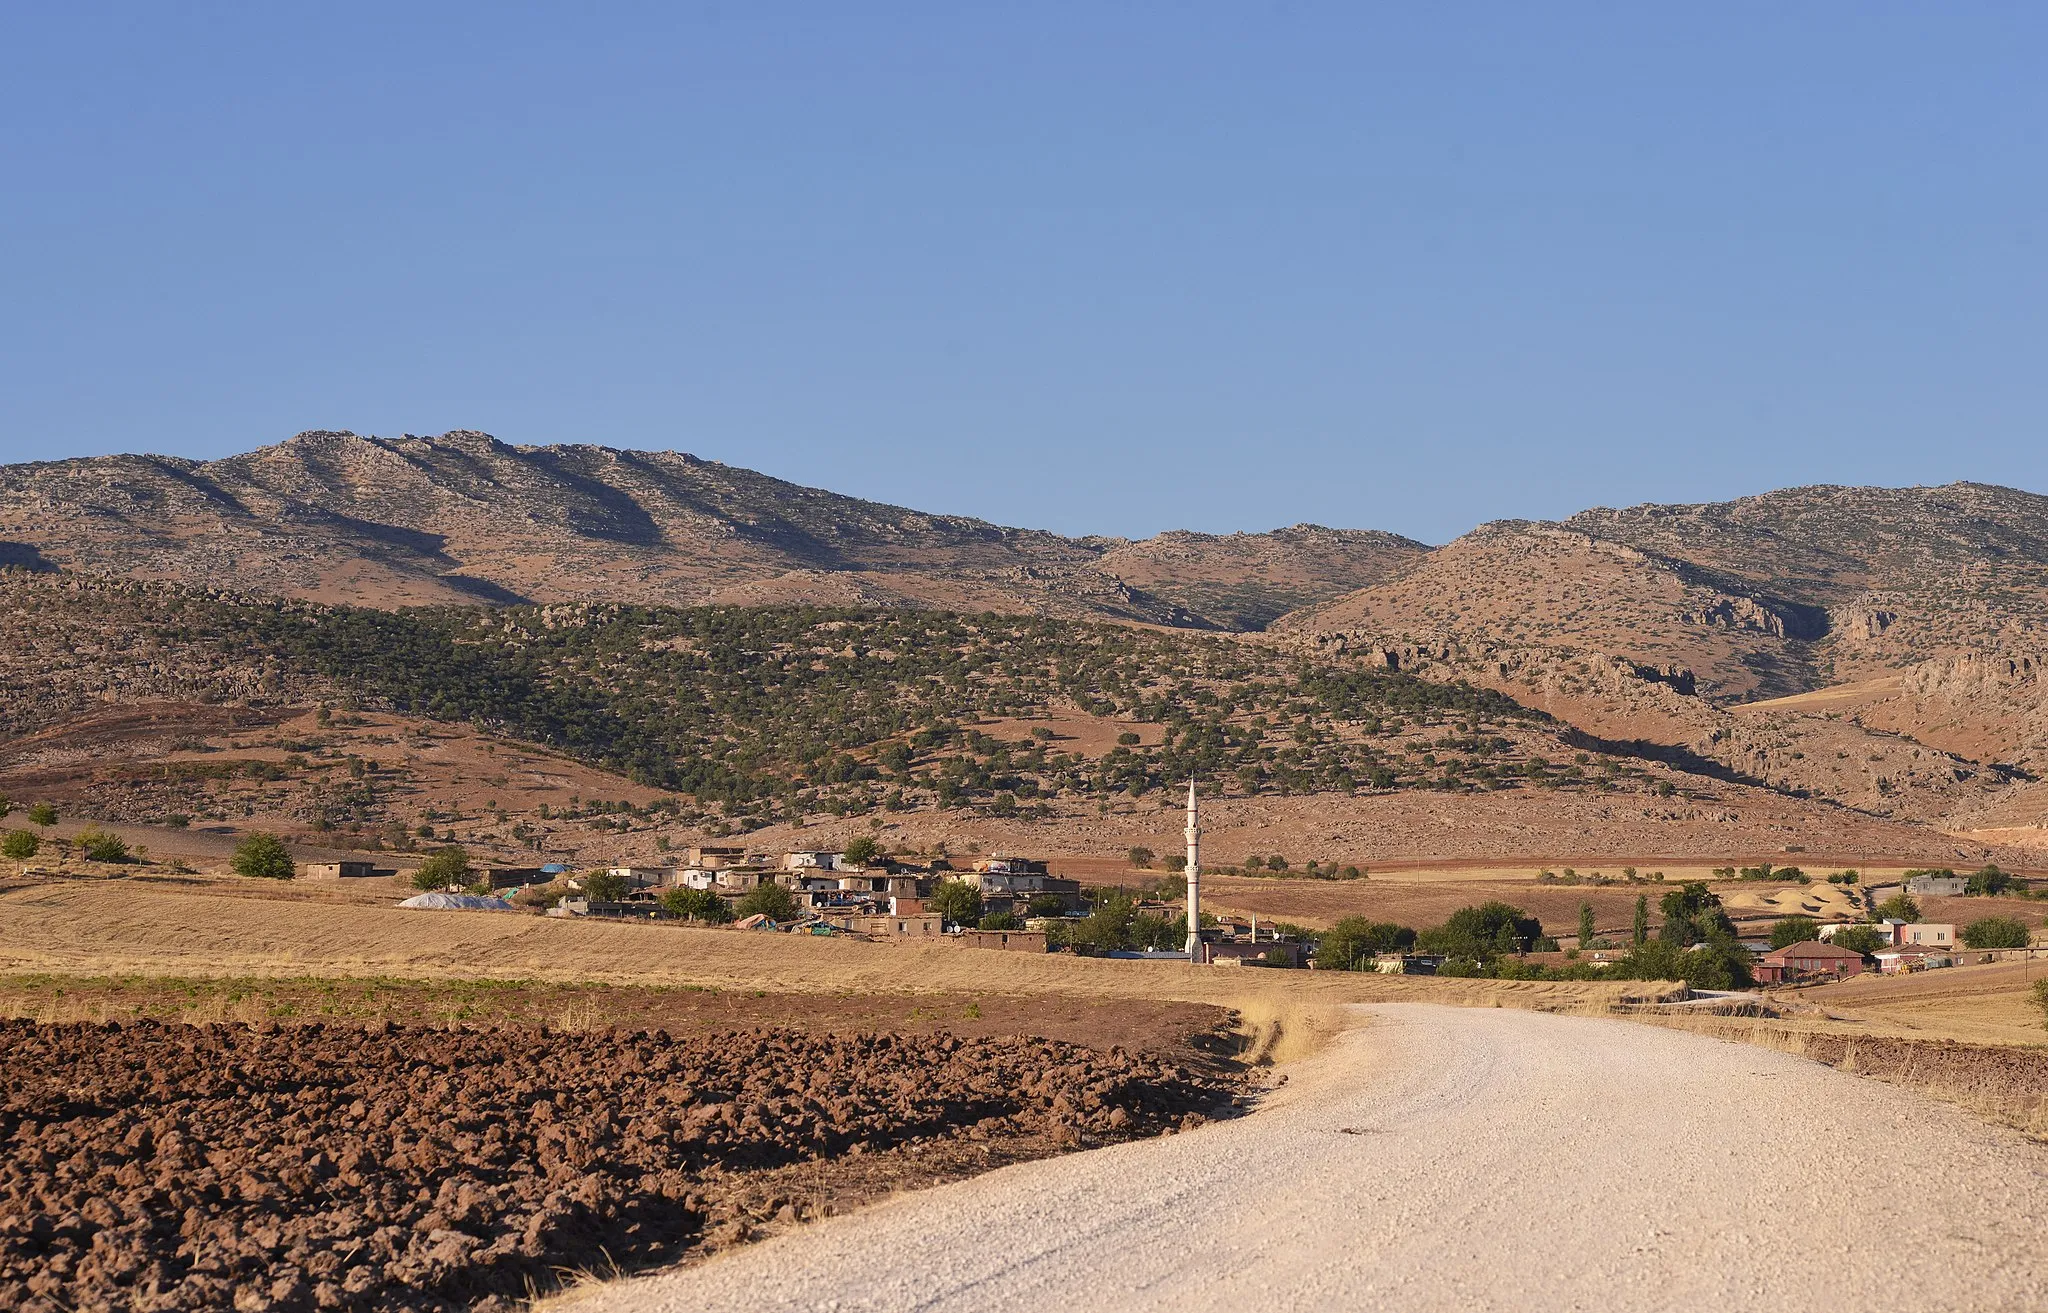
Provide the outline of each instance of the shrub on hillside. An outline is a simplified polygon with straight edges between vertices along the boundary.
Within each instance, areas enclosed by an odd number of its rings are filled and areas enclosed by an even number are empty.
[[[289,880],[294,877],[295,869],[289,849],[275,835],[258,832],[245,837],[236,847],[231,858],[231,868],[239,875],[250,878]]]
[[[35,857],[40,848],[41,840],[39,836],[28,830],[17,829],[7,833],[4,840],[0,840],[0,853],[11,860],[25,860]]]
[[[96,826],[89,826],[78,834],[73,841],[83,855],[89,860],[112,863],[128,862],[131,857],[129,845],[117,835]]]
[[[39,803],[30,807],[27,812],[27,818],[32,824],[42,827],[55,825],[58,819],[58,814],[54,807],[46,803]]]

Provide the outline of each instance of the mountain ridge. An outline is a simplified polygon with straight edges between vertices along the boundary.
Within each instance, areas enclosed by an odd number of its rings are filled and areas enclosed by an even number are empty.
[[[1183,535],[1172,540],[1080,539],[853,498],[679,452],[646,452],[583,444],[519,447],[474,430],[393,439],[314,429],[270,447],[209,461],[147,455],[96,457],[0,467],[0,535],[15,562],[365,605],[611,599],[671,604],[741,601],[893,604],[1083,616],[1196,628],[1254,627],[1294,607],[1381,577],[1427,549],[1395,534],[1302,526],[1266,535]],[[1190,546],[1259,559],[1221,571],[1182,561]],[[1104,567],[1119,552],[1133,572],[1160,586],[1156,594]],[[1208,590],[1225,606],[1220,620],[1184,604]]]

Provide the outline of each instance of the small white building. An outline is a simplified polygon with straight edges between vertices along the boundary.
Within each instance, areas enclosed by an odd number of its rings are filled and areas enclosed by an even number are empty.
[[[784,855],[782,866],[788,870],[812,870],[827,871],[838,870],[843,853],[838,851],[807,850],[789,852]]]

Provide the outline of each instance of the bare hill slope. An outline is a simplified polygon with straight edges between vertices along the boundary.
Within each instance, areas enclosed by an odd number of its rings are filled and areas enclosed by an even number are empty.
[[[0,564],[42,566],[361,605],[610,600],[687,605],[711,602],[903,605],[1106,618],[1200,628],[1254,627],[1290,608],[1380,580],[1423,547],[1388,534],[1302,528],[1269,535],[1174,535],[1149,543],[1073,538],[869,502],[678,453],[618,450],[600,446],[517,447],[473,431],[428,438],[312,432],[245,454],[207,463],[159,456],[122,456],[0,467]]]

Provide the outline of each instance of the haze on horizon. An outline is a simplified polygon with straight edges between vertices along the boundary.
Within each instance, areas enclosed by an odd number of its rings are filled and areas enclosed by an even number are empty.
[[[1011,14],[806,5],[770,13],[361,6],[330,14],[116,7],[20,12],[0,48],[1,169],[0,460],[136,451],[218,457],[322,427],[388,435],[480,428],[508,441],[669,448],[880,501],[1071,533],[1258,530],[1305,520],[1443,541],[1493,517],[1557,518],[1594,504],[1716,500],[1796,484],[1991,482],[2048,491],[2043,324],[2042,14],[1988,5],[1930,11],[1737,5],[1690,13],[1471,5],[1416,14],[1308,3],[1271,11],[1047,6]]]

